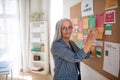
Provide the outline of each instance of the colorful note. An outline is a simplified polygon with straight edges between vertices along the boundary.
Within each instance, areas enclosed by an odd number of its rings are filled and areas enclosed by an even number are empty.
[[[93,0],[82,0],[81,5],[81,10],[82,16],[94,15],[92,14],[94,14],[93,9]]]
[[[74,18],[73,21],[74,25],[78,25],[78,18]]]
[[[78,20],[78,31],[81,32],[83,31],[82,23],[81,19],[79,22]]]
[[[112,25],[110,24],[106,24],[105,27],[105,35],[111,35],[112,33]]]
[[[96,47],[96,55],[97,57],[101,57],[102,55],[102,48],[100,47]]]
[[[88,20],[89,24],[88,22],[89,28],[95,28],[96,25],[95,20],[95,16],[93,15],[88,17]]]
[[[105,10],[116,8],[118,7],[118,0],[105,0]]]
[[[78,46],[81,50],[82,46],[82,40],[78,40]]]
[[[78,33],[77,35],[79,36],[77,37],[79,40],[83,40],[83,33]]]
[[[115,15],[115,10],[111,10],[106,12],[105,11],[104,18],[104,23],[106,24],[111,23],[115,23],[115,18],[116,20]]]
[[[97,14],[96,17],[96,27],[104,27],[104,13],[100,14]]]
[[[87,40],[87,37],[89,36],[85,35],[83,37],[83,43],[85,44]]]
[[[97,28],[98,30],[98,34],[97,39],[102,39],[103,37],[104,27],[100,27],[102,28]]]
[[[83,29],[88,29],[88,17],[83,17],[82,21],[83,23]]]
[[[84,29],[83,33],[84,35],[88,35],[88,29]]]

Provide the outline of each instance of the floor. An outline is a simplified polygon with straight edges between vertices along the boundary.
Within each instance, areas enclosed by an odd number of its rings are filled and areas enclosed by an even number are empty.
[[[52,78],[50,74],[46,75],[43,75],[31,73],[22,73],[22,72],[18,74],[20,75],[15,76],[14,75],[12,80],[52,80]],[[0,75],[0,80],[6,80],[6,76],[4,75]],[[10,75],[8,75],[8,80],[11,80]]]

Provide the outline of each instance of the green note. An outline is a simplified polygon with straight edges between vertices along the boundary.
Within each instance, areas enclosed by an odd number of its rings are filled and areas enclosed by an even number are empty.
[[[77,44],[78,42],[78,46],[81,50],[82,46],[82,40],[78,40]]]
[[[112,30],[112,25],[110,24],[108,24],[105,26],[105,30]]]
[[[97,57],[101,57],[102,55],[102,49],[98,47],[96,47],[96,55]]]
[[[79,17],[78,20],[79,21],[82,19]]]
[[[96,24],[95,26],[96,23],[95,22],[95,17],[96,16],[92,15],[88,17],[88,24],[89,28],[95,28]]]
[[[86,35],[88,34],[88,29],[84,29],[83,34]]]

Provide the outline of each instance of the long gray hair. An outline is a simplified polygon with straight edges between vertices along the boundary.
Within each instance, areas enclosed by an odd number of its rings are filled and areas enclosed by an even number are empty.
[[[64,21],[68,21],[72,24],[71,20],[66,18],[59,20],[56,24],[55,35],[54,33],[54,38],[53,42],[58,40],[62,38],[61,33],[61,28]]]

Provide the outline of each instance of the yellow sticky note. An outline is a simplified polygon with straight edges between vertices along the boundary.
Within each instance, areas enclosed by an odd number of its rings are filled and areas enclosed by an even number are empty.
[[[82,21],[83,25],[83,29],[88,29],[88,17],[83,17]]]
[[[78,40],[83,40],[83,33],[78,33],[78,34],[77,37],[78,35]]]

